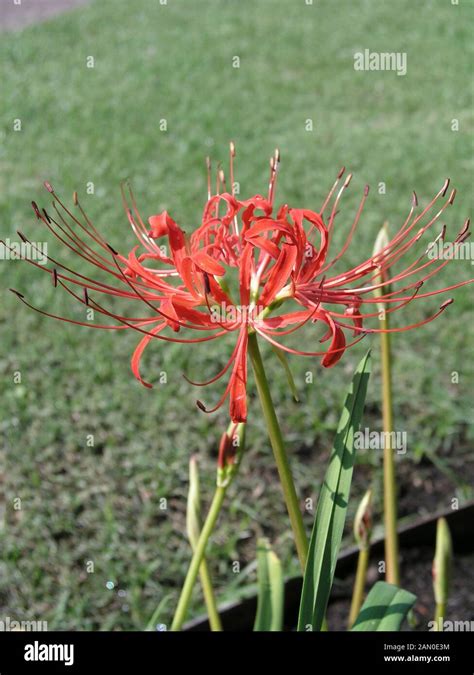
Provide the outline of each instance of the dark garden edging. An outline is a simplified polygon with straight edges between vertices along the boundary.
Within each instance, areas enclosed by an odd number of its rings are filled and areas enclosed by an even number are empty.
[[[421,518],[410,524],[399,527],[399,541],[401,550],[424,546],[432,546],[434,553],[436,537],[436,523],[438,518],[442,516],[447,519],[451,532],[453,541],[454,553],[463,554],[474,552],[474,500],[454,511],[450,509],[425,518]],[[255,595],[238,602],[229,603],[219,609],[224,630],[235,631],[252,631],[257,603],[257,597]],[[292,627],[295,623],[298,612],[302,581],[300,577],[294,577],[287,580],[285,584],[285,626]],[[343,579],[354,572],[357,560],[358,550],[356,546],[342,552],[339,558],[336,573],[337,578]],[[201,616],[185,624],[184,630],[191,631],[209,631],[207,617]],[[371,558],[383,559],[384,543],[383,538],[377,538],[372,542],[371,551]]]

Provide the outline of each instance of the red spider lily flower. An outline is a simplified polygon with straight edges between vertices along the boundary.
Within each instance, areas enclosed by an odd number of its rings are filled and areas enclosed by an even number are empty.
[[[418,242],[454,201],[454,189],[446,199],[448,180],[426,207],[417,212],[418,203],[415,193],[409,213],[400,229],[380,251],[355,267],[331,276],[334,265],[343,257],[350,244],[369,193],[367,186],[343,246],[332,259],[329,254],[334,226],[342,195],[351,182],[350,174],[339,187],[345,169],[341,170],[319,211],[273,206],[280,157],[278,152],[271,158],[268,196],[256,195],[246,200],[237,199],[233,188],[235,147],[231,143],[230,162],[231,193],[227,191],[224,172],[218,169],[216,191],[212,193],[210,163],[208,159],[208,197],[199,227],[188,236],[166,211],[142,221],[132,190],[121,189],[126,215],[139,243],[125,256],[111,247],[88,218],[74,192],[75,213],[64,204],[49,183],[44,184],[53,197],[53,210],[49,213],[32,203],[36,216],[70,251],[106,276],[107,282],[76,271],[49,256],[50,268],[28,261],[50,274],[54,285],[61,287],[74,298],[115,323],[94,324],[60,316],[38,309],[42,314],[89,327],[118,330],[131,329],[143,335],[130,361],[135,377],[148,388],[139,371],[142,355],[152,339],[187,344],[207,342],[235,333],[234,347],[225,366],[207,382],[195,383],[198,387],[210,384],[229,374],[227,384],[217,404],[209,410],[198,400],[199,408],[211,413],[229,399],[232,423],[247,421],[247,351],[249,334],[254,331],[273,345],[289,353],[321,357],[322,366],[331,367],[341,358],[345,350],[368,334],[383,330],[369,325],[371,319],[377,319],[382,304],[390,314],[407,306],[410,302],[448,291],[473,281],[461,281],[449,287],[420,293],[423,284],[437,274],[454,256],[444,260],[428,259],[426,249],[408,261]],[[329,342],[328,348],[309,352],[287,346],[280,340],[308,322],[326,327],[321,343]],[[99,294],[139,304],[142,316],[120,314],[98,301]],[[452,302],[450,298],[435,313],[416,323],[388,329],[392,332],[410,330],[434,320]],[[470,234],[467,220],[455,239],[454,246],[460,246]],[[288,299],[300,305],[300,310],[280,310]],[[22,294],[14,291],[25,304],[35,309]],[[444,226],[437,238],[444,239],[446,230]],[[354,333],[348,343],[346,333]],[[395,273],[392,269],[398,262],[400,266]]]

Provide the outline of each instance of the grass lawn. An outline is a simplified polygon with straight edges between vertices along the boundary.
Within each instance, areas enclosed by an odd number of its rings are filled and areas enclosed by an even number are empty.
[[[336,244],[342,241],[366,182],[372,187],[365,214],[346,258],[348,267],[367,256],[383,220],[397,228],[407,214],[413,188],[424,205],[449,175],[459,194],[445,218],[452,234],[470,213],[473,174],[472,121],[472,2],[385,0],[378,2],[317,0],[310,6],[303,0],[169,0],[165,6],[156,0],[101,0],[48,22],[2,36],[1,175],[1,235],[15,241],[18,227],[35,241],[45,238],[29,205],[32,198],[46,206],[42,181],[48,179],[66,199],[77,189],[90,216],[115,248],[126,251],[134,242],[120,204],[119,181],[130,176],[144,216],[166,209],[188,230],[198,223],[205,197],[204,155],[226,160],[229,139],[237,142],[237,175],[243,196],[266,191],[268,158],[276,145],[281,149],[282,163],[277,199],[316,211],[342,164],[356,173],[340,213]],[[45,276],[21,262],[3,261],[0,267],[0,309],[4,523],[0,530],[0,614],[17,619],[48,619],[50,629],[144,629],[159,602],[163,602],[159,620],[168,624],[190,554],[183,527],[189,454],[200,452],[204,493],[211,494],[215,469],[216,443],[227,418],[225,409],[210,418],[196,409],[197,390],[184,381],[182,372],[200,380],[223,364],[231,343],[190,349],[177,345],[151,346],[142,365],[146,378],[165,370],[168,382],[148,391],[135,381],[128,365],[137,336],[91,331],[49,321],[20,305],[7,289],[14,286],[43,309],[77,312]],[[467,423],[472,413],[472,307],[470,291],[464,286],[443,318],[419,331],[402,333],[394,339],[397,429],[408,433],[409,450],[399,461],[411,465],[433,454],[446,471],[457,471],[456,486],[440,506],[469,493],[457,462],[474,436]],[[213,571],[221,599],[231,599],[254,581],[255,536],[265,533],[273,540],[288,574],[298,571],[273,462],[255,397],[252,393],[247,455],[212,544]],[[302,498],[316,496],[336,424],[344,387],[368,342],[347,352],[337,367],[325,372],[315,360],[293,358],[291,364],[302,402],[294,405],[278,363],[266,349],[273,388]],[[355,72],[353,54],[362,50],[407,52],[408,72]],[[374,349],[375,373],[369,389],[366,424],[377,430],[380,420],[378,349]],[[362,493],[371,470],[379,490],[380,457],[375,450],[361,456],[354,493]],[[445,270],[443,286],[472,275],[471,261],[456,261]],[[410,306],[399,320],[410,323],[437,307],[439,297],[427,306]],[[204,400],[216,400],[217,390],[206,389]],[[313,336],[309,330],[300,338],[309,346]],[[202,604],[197,593],[192,611],[199,612]],[[50,254],[58,254],[59,245],[50,241]],[[308,370],[314,374],[314,384],[306,384]],[[233,561],[240,561],[240,573],[233,573]]]

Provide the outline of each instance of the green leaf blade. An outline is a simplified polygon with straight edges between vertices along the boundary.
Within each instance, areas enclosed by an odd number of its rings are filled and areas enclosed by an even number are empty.
[[[332,584],[344,527],[355,458],[354,436],[360,427],[370,373],[370,350],[356,368],[351,384],[347,393],[343,410],[338,427],[329,464],[319,498],[309,547],[308,558],[303,583],[298,626],[299,631],[311,630],[316,631],[321,630]]]
[[[369,593],[351,630],[354,631],[399,631],[402,622],[416,601],[416,596],[409,592],[396,586],[381,581],[376,583]]]
[[[281,631],[283,626],[284,584],[281,564],[278,558],[272,550],[267,539],[261,539],[258,543],[257,554],[258,576],[258,600],[257,611],[254,628],[254,631]]]

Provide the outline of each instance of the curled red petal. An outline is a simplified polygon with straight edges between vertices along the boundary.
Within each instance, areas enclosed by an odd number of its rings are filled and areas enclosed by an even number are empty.
[[[321,361],[321,364],[325,367],[332,367],[341,359],[345,351],[346,341],[344,332],[333,320],[326,312],[326,317],[320,317],[327,322],[328,326],[332,332],[332,339],[330,347]]]
[[[136,347],[131,360],[131,368],[134,375],[145,387],[152,388],[152,384],[144,380],[141,376],[139,370],[141,358],[146,347],[154,335],[160,332],[166,326],[166,322],[161,322],[149,331],[149,334],[142,338],[142,339]]]
[[[163,236],[168,234],[168,227],[167,218],[169,217],[166,211],[160,214],[149,216],[148,221],[151,229],[149,235],[149,236],[153,238],[159,238]]]
[[[207,253],[204,251],[199,251],[192,256],[193,261],[201,270],[209,274],[219,276],[223,276],[227,270],[225,268]]]
[[[296,246],[289,245],[285,245],[281,251],[278,259],[272,269],[259,299],[259,301],[263,306],[267,306],[273,301],[280,290],[289,282],[291,273],[295,263],[298,251]]]
[[[246,391],[247,383],[247,358],[248,336],[247,326],[243,326],[239,339],[240,343],[231,378],[231,384],[229,393],[230,399],[230,407],[229,409],[231,420],[237,423],[247,421],[247,395]]]

